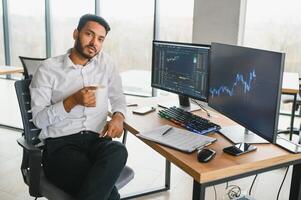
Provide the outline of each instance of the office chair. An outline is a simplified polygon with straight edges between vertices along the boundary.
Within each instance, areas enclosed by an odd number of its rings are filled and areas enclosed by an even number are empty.
[[[27,57],[19,56],[20,59],[24,70],[23,74],[25,78],[25,79],[29,79],[31,75],[32,76],[33,76],[37,69],[40,65],[46,58],[37,58]]]
[[[299,113],[294,115],[296,116],[294,117],[301,117],[301,78],[299,78],[299,94],[297,95],[296,104],[295,109],[294,107],[294,112],[298,111],[299,109]],[[294,99],[293,97],[289,96],[285,98],[282,101],[283,104],[293,103]],[[285,133],[283,134],[288,133],[290,133],[290,127],[288,127],[287,130],[279,131],[278,130],[278,134],[283,133],[281,134]],[[300,125],[299,131],[297,128],[292,128],[294,129],[293,132],[294,134],[299,135],[299,134],[301,127]]]
[[[31,79],[23,79],[25,80],[15,81],[15,88],[20,109],[24,129],[23,136],[17,140],[18,144],[23,148],[23,155],[21,167],[21,170],[24,182],[28,185],[29,189],[29,194],[37,199],[39,197],[45,197],[50,200],[73,200],[75,199],[48,181],[43,171],[41,164],[43,147],[42,146],[38,147],[34,145],[40,143],[38,136],[40,132],[40,129],[36,128],[32,120],[31,106],[30,103],[31,99],[30,95],[29,86]],[[115,185],[119,189],[124,186],[134,178],[134,171],[126,165],[122,172]],[[122,141],[125,145],[127,134],[126,129]]]

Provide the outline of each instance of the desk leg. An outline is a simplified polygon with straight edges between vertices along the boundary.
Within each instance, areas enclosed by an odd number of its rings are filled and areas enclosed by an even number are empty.
[[[292,140],[293,131],[294,131],[293,129],[294,127],[294,123],[295,111],[297,96],[297,94],[294,94],[294,98],[292,106],[291,120],[290,127],[290,140]]]
[[[121,200],[125,200],[132,199],[139,197],[156,193],[166,191],[170,189],[170,183],[171,167],[171,163],[166,158],[165,165],[165,183],[164,187],[160,187],[149,189],[146,191],[138,192],[134,194],[130,194],[122,197]]]
[[[166,158],[165,171],[165,186],[166,190],[169,190],[170,188],[170,184],[171,168],[171,164]]]
[[[293,166],[292,179],[291,181],[290,192],[289,200],[301,200],[301,164],[297,164]]]
[[[204,186],[196,181],[194,179],[193,186],[193,193],[192,200],[205,200],[205,186]]]
[[[299,138],[298,143],[301,144],[301,124],[300,122],[299,133]],[[301,109],[301,108],[300,107],[300,109]]]

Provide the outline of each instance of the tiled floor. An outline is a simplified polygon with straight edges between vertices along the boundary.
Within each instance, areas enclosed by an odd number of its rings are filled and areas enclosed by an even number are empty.
[[[23,182],[20,170],[20,166],[22,153],[21,148],[17,145],[16,140],[20,136],[20,132],[0,128],[0,200],[20,200],[35,199],[28,195],[27,187]],[[125,187],[121,190],[121,194],[126,194],[133,193],[148,189],[153,187],[162,186],[164,182],[164,170],[165,160],[157,153],[129,134],[127,145],[129,153],[128,165],[134,169],[135,173],[135,178]],[[192,186],[193,180],[180,169],[172,165],[171,174],[171,189],[167,192],[137,198],[137,200],[187,200],[191,199],[192,193]],[[21,121],[19,116],[18,107],[13,87],[13,82],[0,79],[0,88],[1,94],[0,103],[0,122],[21,127]],[[268,173],[260,174],[256,180],[252,190],[252,196],[258,200],[272,200],[276,199],[277,193],[286,169],[279,169]],[[240,186],[243,194],[247,194],[252,182],[254,176],[230,182],[229,185],[235,185]],[[287,200],[289,191],[291,175],[290,170],[281,191],[279,200]],[[227,195],[229,189],[225,190],[226,183],[215,186],[217,193],[216,199],[221,200],[230,199]],[[215,188],[211,187],[206,190],[206,200],[215,200],[214,189]],[[288,117],[281,116],[281,126],[285,128],[288,124]],[[300,123],[300,119],[296,119],[296,125]],[[228,188],[234,188],[232,186]]]

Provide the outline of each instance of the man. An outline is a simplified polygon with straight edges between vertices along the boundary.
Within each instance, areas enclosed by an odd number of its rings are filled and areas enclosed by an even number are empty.
[[[34,76],[30,86],[32,101],[33,124],[42,129],[39,138],[45,142],[45,149],[43,153],[43,165],[45,173],[48,179],[63,190],[80,200],[95,200],[120,199],[120,195],[114,185],[127,160],[127,150],[120,142],[112,141],[112,138],[120,137],[123,131],[123,122],[125,114],[125,98],[122,92],[121,80],[114,63],[106,53],[102,52],[102,46],[110,27],[104,19],[98,16],[88,14],[81,17],[77,29],[73,32],[74,46],[67,54],[48,59],[41,65]],[[111,120],[107,124],[108,100],[110,101],[113,115]]]

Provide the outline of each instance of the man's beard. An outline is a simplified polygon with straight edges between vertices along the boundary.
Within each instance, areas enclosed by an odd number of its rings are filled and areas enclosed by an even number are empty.
[[[98,51],[97,53],[96,48],[95,51],[96,53],[92,56],[88,54],[84,53],[84,48],[81,42],[80,41],[79,37],[76,42],[75,46],[74,46],[78,53],[83,57],[87,59],[91,59],[92,58],[96,55],[97,55]],[[90,46],[94,48],[95,48],[95,47],[91,45],[87,45],[88,47]]]

